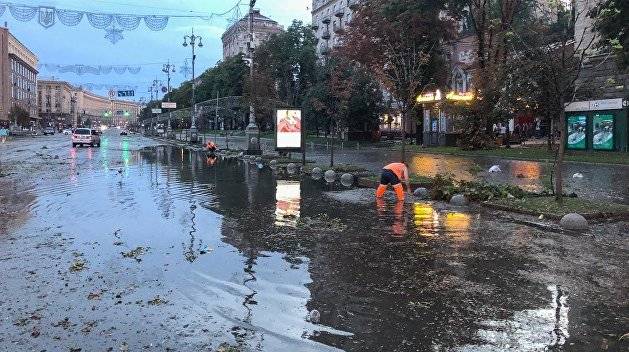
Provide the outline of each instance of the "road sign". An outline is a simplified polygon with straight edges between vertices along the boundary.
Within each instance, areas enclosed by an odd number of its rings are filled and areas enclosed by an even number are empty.
[[[161,106],[163,110],[164,109],[176,109],[177,107],[177,103],[175,102],[162,102]]]
[[[114,90],[110,90],[108,94],[109,94],[109,98],[112,99],[115,97],[115,92]]]
[[[154,108],[151,110],[153,114],[160,114],[162,113],[162,109],[158,108]]]
[[[120,97],[133,97],[134,95],[134,90],[120,90],[118,91],[117,92],[117,96]]]

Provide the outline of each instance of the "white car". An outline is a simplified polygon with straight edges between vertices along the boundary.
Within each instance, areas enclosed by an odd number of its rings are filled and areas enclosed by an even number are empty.
[[[70,129],[65,129],[61,132],[65,135],[70,135],[72,134],[72,130]]]
[[[99,147],[101,142],[100,137],[97,131],[89,128],[78,128],[73,131],[72,137],[72,146],[75,147],[78,145],[82,146],[87,145]]]

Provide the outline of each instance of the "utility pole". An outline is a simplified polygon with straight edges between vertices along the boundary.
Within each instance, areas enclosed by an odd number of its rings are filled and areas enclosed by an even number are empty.
[[[171,78],[171,72],[174,73],[175,71],[175,66],[170,64],[169,60],[168,63],[164,65],[162,71],[167,74],[167,86],[168,102],[171,102],[171,84],[170,86]],[[169,113],[166,132],[167,138],[173,138],[172,131],[171,123],[172,117],[172,109],[169,108]]]
[[[249,120],[250,120],[245,132],[248,142],[248,148],[247,153],[251,155],[257,155],[261,154],[259,136],[259,130],[256,123],[255,109],[251,101],[250,108],[250,115]],[[249,35],[248,50],[250,69],[250,76],[251,82],[250,87],[253,87],[254,69],[254,36],[253,32],[254,18],[254,7],[257,0],[250,0],[249,11]],[[253,142],[254,138],[258,139],[256,143]],[[253,98],[253,91],[251,95]]]
[[[184,35],[184,41],[183,46],[187,48],[189,39],[192,49],[192,85],[191,110],[192,114],[191,118],[190,139],[190,143],[196,143],[198,140],[198,135],[196,125],[196,113],[195,90],[195,62],[196,58],[195,49],[198,39],[198,46],[199,48],[203,47],[202,41],[202,37],[194,35],[194,30],[192,27],[192,35]]]

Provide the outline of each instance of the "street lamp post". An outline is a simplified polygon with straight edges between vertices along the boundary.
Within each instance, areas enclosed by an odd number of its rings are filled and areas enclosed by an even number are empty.
[[[195,144],[198,140],[198,134],[196,126],[196,113],[195,90],[195,59],[196,61],[195,47],[198,45],[199,48],[203,47],[202,41],[202,37],[194,34],[194,29],[192,29],[192,35],[184,35],[184,41],[183,46],[186,47],[190,45],[192,49],[192,82],[191,113],[190,142]]]
[[[249,122],[245,132],[248,142],[248,146],[247,153],[251,155],[256,155],[261,154],[259,146],[259,140],[257,140],[259,136],[259,130],[257,124],[256,125],[255,109],[252,101],[249,108],[250,112]],[[254,36],[253,32],[254,18],[254,7],[257,0],[250,0],[249,9],[249,26],[248,59],[250,66],[250,73],[251,85],[253,85],[254,71]]]
[[[162,70],[167,76],[167,86],[168,102],[171,102],[171,93],[170,95],[171,89],[170,83],[171,81],[171,73],[175,73],[175,66],[169,63],[163,65],[163,69]],[[171,121],[172,115],[172,111],[169,107],[169,113],[166,132],[167,136],[167,138],[171,139],[174,137],[172,132]]]

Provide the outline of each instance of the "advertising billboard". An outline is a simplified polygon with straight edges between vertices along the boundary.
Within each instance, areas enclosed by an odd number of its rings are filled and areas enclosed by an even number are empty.
[[[276,110],[276,149],[281,150],[302,150],[302,115],[301,110],[293,109]]]
[[[595,114],[593,118],[593,128],[592,132],[593,136],[593,149],[598,150],[614,150],[614,115],[605,115]]]
[[[582,150],[586,149],[586,137],[587,121],[586,116],[582,115],[578,115],[576,116],[569,116],[567,120],[567,148],[570,149]]]

